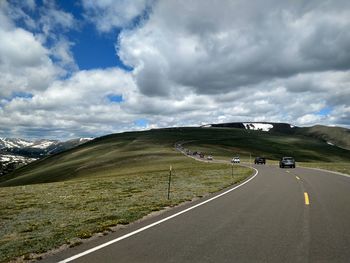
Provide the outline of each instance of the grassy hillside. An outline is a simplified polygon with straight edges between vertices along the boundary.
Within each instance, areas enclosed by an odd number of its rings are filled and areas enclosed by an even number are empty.
[[[324,141],[329,142],[343,148],[348,149],[350,150],[350,130],[345,128],[339,127],[331,127],[319,125],[314,126],[300,129],[298,131],[304,135],[309,136],[320,139]]]
[[[38,254],[62,245],[74,246],[98,232],[106,233],[143,217],[153,212],[218,191],[242,180],[252,174],[252,169],[235,166],[232,174],[231,166],[227,164],[210,164],[196,161],[181,154],[172,147],[179,134],[174,131],[164,130],[158,131],[127,133],[107,136],[60,154],[55,155],[20,169],[1,185],[10,187],[0,187],[0,263],[20,256],[24,259],[38,258]],[[167,198],[168,177],[170,164],[173,168],[170,199]]]
[[[349,169],[348,165],[339,167],[339,163],[348,164],[350,160],[350,151],[329,145],[324,140],[305,136],[227,128],[174,128],[116,134],[99,138],[78,147],[46,158],[15,171],[15,173],[0,179],[0,190],[0,262],[20,256],[27,259],[38,257],[30,253],[41,253],[64,244],[74,246],[80,243],[82,239],[90,237],[93,233],[110,231],[113,227],[130,223],[152,212],[222,189],[247,177],[253,172],[247,168],[234,166],[234,172],[232,177],[230,165],[202,163],[186,157],[173,148],[175,142],[183,141],[183,147],[215,155],[214,158],[229,159],[238,154],[244,160],[248,160],[249,156],[261,155],[276,161],[281,155],[290,155],[295,157],[297,161],[312,165],[325,164],[330,168]],[[170,164],[173,168],[173,177],[170,200],[167,199],[168,174]]]
[[[52,182],[85,178],[106,177],[130,174],[136,174],[141,170],[145,172],[157,171],[162,167],[167,167],[171,164],[181,163],[184,157],[180,156],[173,148],[174,143],[181,140],[186,141],[185,146],[195,150],[200,150],[224,158],[229,158],[235,155],[240,155],[242,159],[252,156],[264,156],[269,159],[276,160],[283,156],[294,156],[298,162],[346,162],[350,160],[350,151],[329,145],[321,139],[309,137],[304,135],[295,135],[257,131],[249,131],[241,129],[223,128],[175,128],[171,129],[164,129],[116,134],[99,138],[73,149],[41,160],[16,171],[9,176],[0,179],[0,186],[5,186]]]

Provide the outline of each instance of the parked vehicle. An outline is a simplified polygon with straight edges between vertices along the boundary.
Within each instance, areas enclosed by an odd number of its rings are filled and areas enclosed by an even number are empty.
[[[257,164],[266,164],[266,158],[262,157],[256,157],[254,163]]]
[[[238,157],[232,157],[234,158],[230,161],[233,163],[240,163],[240,158]]]
[[[295,168],[296,164],[295,166],[295,161],[293,157],[282,157],[279,163],[279,167],[282,168],[288,167],[293,168]]]

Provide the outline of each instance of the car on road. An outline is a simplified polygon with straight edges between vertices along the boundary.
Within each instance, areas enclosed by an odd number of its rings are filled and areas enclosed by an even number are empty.
[[[207,160],[213,160],[213,157],[210,155],[208,155],[207,158]]]
[[[288,167],[293,168],[295,168],[296,164],[295,166],[295,159],[292,157],[282,157],[279,163],[279,167],[282,168]]]
[[[257,164],[266,164],[266,158],[262,157],[256,157],[254,163]]]
[[[233,157],[231,161],[233,163],[240,163],[240,157]]]

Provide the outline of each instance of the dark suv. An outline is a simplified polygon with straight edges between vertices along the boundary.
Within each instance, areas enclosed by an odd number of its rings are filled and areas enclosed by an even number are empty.
[[[279,163],[279,167],[282,168],[286,167],[295,168],[295,161],[293,157],[282,157]]]
[[[266,164],[266,159],[263,157],[256,157],[254,163],[257,164]]]

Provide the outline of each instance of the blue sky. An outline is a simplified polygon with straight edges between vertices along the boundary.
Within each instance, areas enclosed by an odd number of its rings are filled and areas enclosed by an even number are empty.
[[[131,68],[123,64],[116,51],[115,43],[122,28],[114,28],[109,32],[98,32],[94,24],[84,19],[84,11],[82,5],[79,1],[56,1],[56,7],[72,15],[77,22],[76,26],[64,32],[66,38],[73,43],[71,50],[73,54],[74,59],[80,70],[86,70],[100,68],[119,67],[126,70],[131,70]],[[42,1],[36,1],[37,8],[46,8]],[[34,19],[38,19],[38,13],[34,11],[28,11]],[[18,26],[24,26],[21,20],[16,21]],[[54,34],[59,34],[58,29]]]
[[[240,0],[235,1],[223,0],[214,4],[209,0],[178,1],[166,0],[106,0],[102,1],[84,0],[69,1],[41,0],[2,0],[0,4],[0,114],[0,137],[10,137],[68,139],[78,137],[94,137],[116,132],[154,128],[184,126],[197,126],[210,123],[262,121],[267,122],[288,122],[297,126],[311,126],[316,124],[350,126],[350,54],[347,49],[350,45],[350,2],[345,0],[332,1],[314,0],[293,2],[274,0],[269,0],[263,3]]]
[[[327,107],[322,109],[318,112],[319,115],[324,116],[328,115],[332,112],[332,108],[331,107]]]

